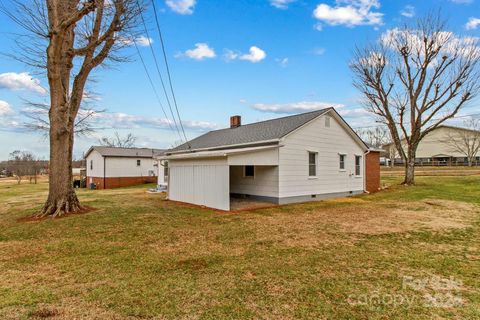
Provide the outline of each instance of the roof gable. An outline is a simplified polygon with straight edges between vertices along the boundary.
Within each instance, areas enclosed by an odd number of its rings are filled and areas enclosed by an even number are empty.
[[[364,142],[359,136],[342,117],[338,113],[333,107],[326,111],[328,111],[328,115],[333,117],[340,125],[352,138],[361,148],[365,150],[372,149],[369,145]],[[294,133],[295,132],[302,130],[302,128],[306,126],[317,119],[319,117],[315,117],[315,118],[307,122],[286,135],[284,138],[289,135]]]

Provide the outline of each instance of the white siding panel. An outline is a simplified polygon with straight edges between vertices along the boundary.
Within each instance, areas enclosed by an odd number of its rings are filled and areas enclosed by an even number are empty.
[[[229,180],[229,173],[228,166],[225,159],[210,160],[181,161],[171,160],[169,163],[170,167],[169,198],[172,200],[196,204],[223,210],[230,210]]]
[[[89,177],[103,177],[104,175],[104,160],[102,156],[98,151],[94,150],[87,156],[86,161],[86,175]]]
[[[106,157],[106,177],[136,177],[151,176],[150,171],[155,175],[157,171],[156,167],[154,166],[155,160],[152,158],[114,157]],[[140,160],[140,166],[137,166],[137,160]]]
[[[228,164],[231,165],[278,165],[279,153],[278,148],[274,148],[276,149],[260,150],[262,151],[244,153],[238,154],[233,154],[228,156]]]
[[[363,155],[363,150],[344,128],[332,116],[330,120],[330,127],[325,127],[325,117],[321,117],[286,137],[282,143],[285,146],[279,149],[279,197],[303,196],[313,194],[323,194],[363,190],[363,176],[357,177],[353,175],[355,171],[355,155]],[[308,175],[308,151],[318,152],[317,177],[311,179]],[[339,170],[339,154],[346,154],[345,170]]]

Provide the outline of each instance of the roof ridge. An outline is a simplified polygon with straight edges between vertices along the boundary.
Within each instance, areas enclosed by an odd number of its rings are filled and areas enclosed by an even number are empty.
[[[270,119],[264,120],[259,121],[246,124],[243,124],[235,128],[243,127],[256,124],[272,121],[284,119],[298,116],[305,115],[321,111],[326,111],[329,109],[333,109],[333,107],[327,107],[329,108],[325,108],[311,111],[295,114],[292,114],[290,115],[277,118]],[[219,131],[233,129],[229,127],[226,127],[228,128],[224,128],[215,130],[208,131],[207,133],[213,132],[217,132]]]
[[[121,149],[138,149],[155,150],[166,150],[161,148],[157,148],[139,147],[124,147],[106,146],[97,145],[95,146],[91,146],[94,148],[104,148]]]

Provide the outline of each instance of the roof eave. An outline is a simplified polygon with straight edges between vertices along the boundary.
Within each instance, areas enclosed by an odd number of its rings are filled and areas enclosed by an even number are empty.
[[[185,154],[206,151],[212,151],[224,149],[229,148],[233,148],[244,147],[246,148],[252,145],[262,144],[267,143],[273,143],[278,142],[281,140],[279,139],[270,139],[268,140],[264,140],[252,142],[238,144],[226,145],[211,147],[185,150],[173,151],[172,152],[166,151],[165,154],[166,155],[181,154]]]

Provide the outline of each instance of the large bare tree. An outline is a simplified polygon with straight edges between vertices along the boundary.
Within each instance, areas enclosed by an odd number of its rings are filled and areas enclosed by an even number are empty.
[[[480,120],[476,119],[469,119],[464,122],[464,128],[460,128],[449,130],[445,139],[441,142],[448,147],[451,151],[459,153],[463,155],[467,158],[468,165],[471,166],[476,163],[476,158],[480,153]]]
[[[357,48],[351,66],[354,77],[354,85],[362,93],[366,108],[378,117],[388,128],[394,144],[405,164],[405,175],[403,183],[407,185],[414,184],[415,162],[417,148],[421,140],[430,132],[449,119],[454,117],[459,111],[478,94],[480,86],[479,67],[480,50],[476,37],[461,37],[452,32],[447,31],[446,23],[437,15],[430,15],[419,19],[414,25],[407,25],[387,31],[377,41],[362,48]]]
[[[12,19],[29,32],[40,42],[44,39],[47,49],[43,52],[37,50],[35,45],[24,45],[22,58],[28,65],[45,69],[48,81],[50,102],[49,113],[50,165],[48,199],[38,216],[58,216],[69,212],[73,213],[83,210],[72,186],[72,157],[76,119],[84,96],[86,83],[93,70],[109,61],[125,61],[115,53],[133,39],[132,28],[141,10],[138,0],[34,0],[28,1],[12,0],[15,9],[10,9],[2,4],[1,9]]]

